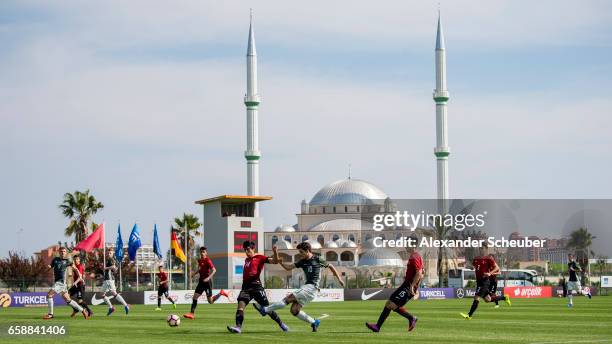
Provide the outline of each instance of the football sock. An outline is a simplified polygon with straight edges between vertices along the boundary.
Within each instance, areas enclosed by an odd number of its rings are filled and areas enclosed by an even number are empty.
[[[161,308],[161,298],[159,295],[157,299],[157,304],[158,308]]]
[[[494,300],[495,304],[498,305],[499,305],[499,297],[496,297]]]
[[[236,313],[236,317],[235,315],[236,321],[236,326],[240,328],[241,328],[244,318],[244,311],[242,310],[237,310]]]
[[[83,310],[83,309],[76,301],[72,300],[68,304],[76,310],[80,312],[84,311]]]
[[[54,304],[53,297],[49,297],[47,298],[48,304],[48,314],[49,314],[53,315],[54,311],[53,306],[54,308]]]
[[[190,313],[194,313],[197,306],[198,301],[196,300],[198,299],[193,299],[192,302],[191,309]]]
[[[264,310],[267,312],[272,311],[283,308],[287,305],[282,301],[278,302],[276,302],[271,304],[268,306],[264,307]]]
[[[109,296],[104,295],[103,300],[104,298],[105,303],[107,304],[109,308],[112,308],[113,307],[111,301],[109,300],[111,299],[107,297]]]
[[[117,293],[116,298],[123,306],[127,306],[127,303],[126,302],[120,294],[118,294]]]
[[[573,294],[571,293],[568,294],[568,300],[570,301],[568,301],[571,306],[573,303]]]
[[[471,317],[476,310],[479,304],[479,302],[478,300],[474,300],[472,304],[471,308],[468,314]]]
[[[385,321],[389,315],[391,311],[389,308],[385,307],[384,307],[380,315],[376,325],[380,329]]]
[[[215,302],[220,298],[221,294],[220,293],[215,295],[212,297],[213,302]]]
[[[78,303],[91,314],[92,312],[90,308],[88,307],[87,303],[83,300],[80,301],[82,302]]]
[[[165,297],[173,304],[175,304],[174,300],[168,296]]]
[[[399,307],[394,310],[394,311],[410,321],[412,321],[414,317],[413,315],[412,315],[408,312],[402,307]]]
[[[280,325],[282,322],[280,318],[276,312],[273,311],[267,314],[270,316],[271,320],[272,319],[278,324]]]
[[[299,313],[295,316],[298,318],[310,324],[314,323],[315,321],[315,320],[303,311],[299,311]]]

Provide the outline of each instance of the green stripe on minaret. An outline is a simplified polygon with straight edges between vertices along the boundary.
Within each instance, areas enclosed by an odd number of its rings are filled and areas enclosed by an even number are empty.
[[[256,101],[246,101],[244,102],[247,107],[256,107],[258,106],[260,102]]]
[[[434,101],[439,102],[447,102],[449,99],[449,97],[433,97]]]
[[[445,158],[449,156],[450,154],[450,152],[442,151],[438,152],[436,152],[434,153],[437,158]]]
[[[245,156],[248,161],[255,161],[260,159],[260,156]]]

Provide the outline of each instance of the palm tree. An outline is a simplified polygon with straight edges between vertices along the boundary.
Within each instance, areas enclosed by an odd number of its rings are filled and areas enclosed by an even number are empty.
[[[185,238],[187,238],[187,247],[185,248],[186,252],[187,259],[186,266],[191,267],[190,262],[190,258],[194,255],[195,249],[196,237],[201,237],[202,234],[199,230],[201,224],[198,217],[192,214],[183,213],[182,217],[177,217],[174,219],[175,223],[175,226],[172,230],[177,233],[177,236],[180,242],[184,247],[185,243]],[[188,283],[191,283],[190,279]]]
[[[97,201],[95,197],[91,195],[89,189],[84,192],[76,191],[73,193],[68,193],[64,194],[64,200],[59,206],[64,216],[71,220],[65,231],[65,235],[70,236],[74,235],[77,244],[88,236],[88,223],[91,217],[96,214],[99,210],[104,208],[104,206],[101,202]],[[92,228],[96,228],[96,225],[92,223]]]
[[[596,238],[585,228],[582,227],[570,233],[570,236],[567,245],[567,247],[576,251],[576,259],[578,263],[582,266],[583,270],[588,270],[588,260],[590,255],[594,255],[594,253],[589,249],[592,244],[592,240]],[[583,280],[585,277],[583,273]]]

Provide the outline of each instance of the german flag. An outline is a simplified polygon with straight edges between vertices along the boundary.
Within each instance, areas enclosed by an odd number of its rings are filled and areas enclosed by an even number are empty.
[[[186,257],[180,245],[175,232],[172,232],[171,237],[171,242],[170,246],[172,250],[174,255],[178,258],[184,263],[186,262]]]

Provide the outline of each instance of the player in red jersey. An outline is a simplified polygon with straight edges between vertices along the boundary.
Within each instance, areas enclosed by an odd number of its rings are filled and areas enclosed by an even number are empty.
[[[169,283],[168,274],[164,270],[163,264],[158,267],[159,271],[157,275],[159,281],[157,301],[157,306],[156,311],[161,311],[161,299],[162,295],[166,297],[166,299],[172,303],[174,309],[176,309],[176,305],[173,299],[170,298],[168,293],[169,289]]]
[[[491,290],[490,286],[491,280],[491,276],[499,274],[500,269],[492,255],[488,255],[487,251],[488,251],[487,247],[481,247],[481,256],[475,257],[472,262],[475,272],[477,283],[477,287],[471,308],[468,314],[460,313],[462,317],[468,320],[471,319],[479,304],[481,298],[487,303],[498,300],[504,300],[510,307],[511,305],[510,299],[508,295],[501,295],[499,296],[491,295]]]
[[[244,318],[244,309],[253,298],[260,306],[268,306],[269,302],[260,279],[260,275],[266,263],[271,263],[275,264],[279,263],[274,258],[255,253],[256,243],[252,241],[244,241],[243,248],[247,257],[245,260],[243,272],[243,282],[241,290],[237,300],[238,302],[235,320],[237,326],[227,326],[228,331],[232,333],[241,333],[241,329]],[[275,321],[285,333],[289,330],[274,310],[267,314]]]
[[[408,320],[408,331],[411,331],[415,328],[418,318],[406,311],[403,307],[408,301],[417,295],[419,284],[424,275],[422,258],[415,248],[408,248],[407,250],[410,255],[407,266],[405,280],[403,283],[390,297],[382,311],[376,324],[366,322],[366,327],[374,332],[378,332],[389,315],[392,310]]]
[[[223,289],[216,295],[212,296],[212,287],[211,280],[216,271],[211,259],[207,255],[207,247],[200,247],[200,258],[198,261],[198,270],[191,274],[192,279],[197,274],[199,274],[199,281],[192,299],[192,303],[190,313],[184,314],[184,318],[194,319],[195,308],[197,307],[198,299],[205,291],[208,303],[212,304],[217,301],[220,296],[228,297],[228,295]]]
[[[83,297],[85,290],[84,275],[85,277],[85,265],[81,263],[81,259],[79,255],[75,255],[73,259],[74,263],[74,267],[79,271],[79,275],[74,281],[71,287],[68,291],[70,297],[76,299],[78,304],[87,311],[90,318],[93,314]],[[77,308],[73,308],[73,312],[70,317],[74,317],[79,312]]]

